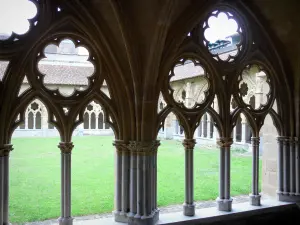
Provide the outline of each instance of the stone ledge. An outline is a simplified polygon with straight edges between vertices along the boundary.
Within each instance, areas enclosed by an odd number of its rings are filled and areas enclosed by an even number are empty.
[[[271,199],[263,199],[261,206],[251,206],[248,201],[243,203],[233,204],[232,212],[224,212],[218,211],[216,207],[208,208],[196,209],[195,216],[191,217],[187,216],[184,216],[182,212],[160,214],[160,217],[157,225],[162,225],[166,224],[170,225],[174,225],[179,223],[183,225],[193,225],[201,223],[211,222],[215,222],[220,221],[220,219],[224,220],[236,218],[241,218],[248,215],[258,215],[264,213],[275,212],[283,210],[294,207],[296,205],[295,203],[281,202]],[[77,221],[76,220],[72,223],[75,225],[124,225],[124,223],[115,222],[113,218],[100,218],[100,219]]]

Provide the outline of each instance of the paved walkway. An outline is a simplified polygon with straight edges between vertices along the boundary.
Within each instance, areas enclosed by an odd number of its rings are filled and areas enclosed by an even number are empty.
[[[74,217],[74,221],[78,221],[91,220],[102,218],[108,218],[113,217],[112,213],[105,213],[103,214],[88,215],[86,216]],[[175,212],[179,212],[182,211],[182,204],[175,204],[177,205],[172,205],[161,207],[159,207],[160,210],[160,214]],[[196,208],[198,209],[203,208],[216,207],[216,201],[214,200],[211,200],[207,201],[199,201],[195,202],[196,204]],[[39,221],[35,222],[25,223],[25,225],[52,225],[57,224],[57,219],[51,219],[53,220]],[[233,199],[233,204],[246,202],[250,200],[248,195],[242,195],[240,196],[232,197]],[[13,224],[11,225],[16,225],[14,224]]]

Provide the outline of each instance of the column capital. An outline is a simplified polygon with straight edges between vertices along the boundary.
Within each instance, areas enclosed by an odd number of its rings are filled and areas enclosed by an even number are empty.
[[[60,142],[58,146],[60,148],[61,152],[61,153],[70,154],[74,146],[72,142]]]
[[[186,151],[187,150],[193,150],[196,143],[196,140],[194,139],[184,139],[182,143]]]
[[[128,147],[131,153],[138,154],[151,154],[156,153],[158,148],[160,144],[160,142],[159,140],[155,140],[153,141],[129,141]]]
[[[115,146],[118,153],[129,153],[128,144],[124,143],[126,142],[122,140],[116,140],[113,142],[113,146]]]
[[[251,137],[251,142],[252,146],[259,146],[260,141],[260,137]]]
[[[289,142],[293,140],[293,138],[288,136],[278,136],[277,139],[278,142],[280,142],[284,143]]]
[[[231,146],[233,142],[233,138],[229,137],[221,137],[217,139],[217,144],[221,147],[229,147]]]
[[[4,144],[0,145],[0,157],[7,156],[9,155],[10,151],[14,150],[13,149],[12,145],[13,146],[14,145],[8,144]]]

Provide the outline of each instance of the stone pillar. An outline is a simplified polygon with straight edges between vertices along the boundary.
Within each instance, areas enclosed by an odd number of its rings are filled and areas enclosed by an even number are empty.
[[[129,221],[127,215],[129,212],[130,204],[129,200],[130,192],[129,194],[130,168],[130,157],[128,149],[126,144],[121,140],[116,140],[113,144],[116,148],[116,188],[115,195],[116,201],[114,214],[116,223],[117,222],[121,222],[125,223]]]
[[[283,141],[283,194],[288,194],[289,190],[289,176],[290,170],[289,166],[290,162],[290,148],[289,137],[284,137],[282,141]]]
[[[202,126],[201,130],[202,132],[201,133],[201,137],[204,138],[204,122],[203,117],[202,115],[201,122],[201,128]]]
[[[300,196],[300,153],[299,142],[299,138],[297,137],[295,137],[295,153],[296,151],[295,156],[296,154],[295,158],[296,162],[295,161],[295,166],[296,186],[295,191],[296,196]]]
[[[219,193],[219,197],[217,198],[218,210],[221,211],[231,211],[232,209],[232,199],[230,196],[230,148],[233,142],[232,143],[232,138],[226,137],[222,137],[217,140],[217,144],[220,146],[220,176]]]
[[[236,140],[236,125],[233,129],[233,141],[235,144]]]
[[[25,124],[25,129],[28,129],[28,113],[25,112],[25,122],[24,120]]]
[[[241,123],[242,127],[241,132],[242,133],[241,138],[241,143],[246,143],[246,136],[247,130],[246,132],[247,126],[246,127],[247,122],[245,116],[241,115]]]
[[[99,113],[97,114],[96,115],[95,128],[97,131],[99,129],[98,124],[99,117]]]
[[[195,214],[194,193],[194,160],[193,155],[194,147],[196,143],[195,139],[184,139],[183,144],[185,151],[185,201],[183,205],[183,212],[185,216],[194,216]]]
[[[8,144],[5,144],[0,146],[0,197],[0,223],[4,225],[8,225],[9,223],[9,152],[13,150],[12,145]]]
[[[278,143],[278,192],[277,190],[278,194],[284,193],[283,192],[283,141],[282,137],[278,137],[277,139]]]
[[[133,225],[153,225],[158,221],[159,217],[159,212],[157,208],[157,201],[156,197],[157,193],[157,168],[156,164],[157,160],[157,149],[159,145],[159,141],[130,141],[128,146],[130,150],[131,154],[131,158],[135,156],[136,166],[136,186],[131,183],[135,180],[131,178],[131,182],[130,189],[134,189],[129,192],[133,194],[136,189],[136,211],[134,211],[134,208],[130,208],[130,212],[128,218],[128,224]]]
[[[279,157],[278,161],[279,161],[278,166],[279,174],[278,197],[280,201],[293,202],[300,202],[299,183],[299,143],[297,143],[298,138],[288,137],[278,137],[279,147]]]
[[[36,114],[34,114],[33,117],[33,129],[36,129]]]
[[[71,216],[71,152],[74,146],[72,142],[60,142],[58,146],[60,148],[61,152],[61,216],[59,219],[59,225],[72,225],[73,223],[73,219]]]
[[[211,135],[210,137],[211,131],[211,119],[209,114],[207,112],[207,138],[210,139],[211,139]]]
[[[259,193],[259,148],[260,138],[258,137],[253,137],[251,138],[252,150],[252,192],[250,195],[250,204],[256,206],[260,206],[261,204],[260,202],[261,196]]]

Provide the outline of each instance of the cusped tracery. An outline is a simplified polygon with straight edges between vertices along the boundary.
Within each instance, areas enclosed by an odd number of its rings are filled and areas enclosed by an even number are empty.
[[[251,108],[255,110],[261,109],[261,108],[269,103],[270,99],[270,79],[265,71],[258,65],[248,65],[242,72],[242,73],[239,77],[239,92],[238,90],[239,95],[243,102]]]
[[[81,46],[75,46],[74,41],[67,39],[63,39],[58,45],[52,44],[47,45],[44,49],[43,53],[45,57],[41,59],[38,63],[38,68],[40,72],[44,75],[43,80],[43,85],[49,90],[53,91],[58,90],[60,95],[67,97],[71,96],[77,91],[84,91],[88,89],[89,85],[89,79],[94,73],[95,69],[93,63],[89,62],[90,55],[89,51],[85,47]]]
[[[204,43],[212,55],[217,56],[213,58],[218,60],[220,59],[224,61],[233,61],[238,54],[241,48],[241,37],[242,30],[234,17],[231,13],[224,11],[220,11],[218,10],[211,13],[207,20],[205,21],[203,26],[204,30],[204,39],[205,37]]]
[[[31,24],[30,23],[30,19],[34,18],[36,16],[37,12],[37,8],[34,2],[33,1],[25,0],[1,0],[0,3],[0,14],[2,19],[0,21],[0,40],[5,40],[9,39],[12,35],[13,33],[17,35],[22,35],[26,33],[27,33],[30,28]]]
[[[194,59],[181,59],[170,72],[170,86],[173,99],[177,102],[180,106],[185,107],[190,109],[196,107],[202,103],[206,100],[209,88],[209,83],[208,74],[198,60]]]

